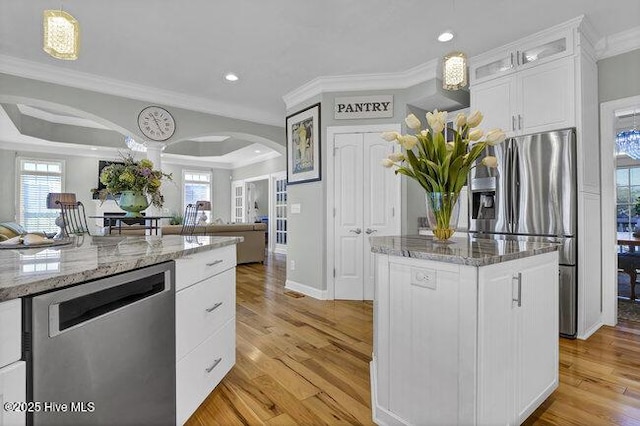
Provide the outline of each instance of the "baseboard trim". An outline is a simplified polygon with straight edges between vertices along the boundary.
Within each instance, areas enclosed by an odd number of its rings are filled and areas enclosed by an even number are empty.
[[[377,377],[377,369],[375,355],[370,363],[371,400],[372,407],[372,419],[374,423],[380,426],[399,425],[409,425],[405,421],[393,413],[380,406],[377,401],[378,390]]]
[[[285,285],[285,289],[297,292],[314,298],[320,300],[327,300],[327,290],[320,290],[313,287],[290,280],[286,280]]]
[[[600,328],[604,325],[602,322],[598,322],[584,333],[576,337],[581,340],[586,340],[592,335]]]

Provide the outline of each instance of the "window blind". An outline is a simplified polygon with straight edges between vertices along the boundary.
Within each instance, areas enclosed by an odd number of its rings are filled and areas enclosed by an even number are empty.
[[[51,192],[62,192],[63,172],[63,163],[58,161],[20,159],[19,164],[19,180],[18,184],[19,196],[19,223],[29,231],[54,232],[58,231],[55,221],[59,214],[59,210],[47,209],[47,195]]]

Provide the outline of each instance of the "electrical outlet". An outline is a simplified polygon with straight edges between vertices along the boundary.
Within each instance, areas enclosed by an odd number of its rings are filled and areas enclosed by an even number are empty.
[[[291,260],[290,263],[290,270],[293,271],[295,270],[296,265],[295,260]]]

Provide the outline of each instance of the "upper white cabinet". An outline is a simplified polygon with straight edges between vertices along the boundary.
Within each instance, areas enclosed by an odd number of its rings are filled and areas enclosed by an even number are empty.
[[[476,84],[471,90],[471,104],[473,109],[480,110],[485,116],[483,127],[488,130],[495,128],[500,128],[507,132],[508,136],[515,136],[575,126],[575,118],[574,101],[575,97],[574,82],[574,65],[572,57],[563,59],[528,68],[513,74]]]
[[[473,61],[470,67],[471,83],[475,84],[502,76],[569,55],[573,54],[573,33],[569,29],[560,32],[539,37],[527,41],[514,43],[492,51]]]

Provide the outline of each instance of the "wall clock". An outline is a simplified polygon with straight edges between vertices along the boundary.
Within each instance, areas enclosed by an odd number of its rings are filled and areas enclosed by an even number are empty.
[[[175,121],[172,115],[166,110],[157,106],[150,106],[143,109],[138,116],[138,125],[143,134],[150,139],[156,141],[164,141],[170,138],[175,133]]]

